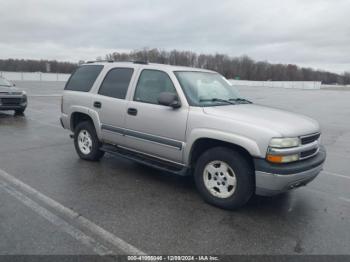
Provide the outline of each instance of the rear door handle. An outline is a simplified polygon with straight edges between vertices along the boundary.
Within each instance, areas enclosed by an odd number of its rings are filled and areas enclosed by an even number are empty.
[[[130,115],[136,116],[138,111],[136,110],[138,109],[132,108],[128,108],[127,113]]]
[[[94,105],[95,108],[101,108],[102,107],[102,103],[98,101],[95,101],[93,105]]]

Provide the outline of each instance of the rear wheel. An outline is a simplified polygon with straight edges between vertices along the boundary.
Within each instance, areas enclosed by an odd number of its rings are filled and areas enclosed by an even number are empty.
[[[93,125],[90,121],[85,121],[78,124],[75,129],[74,134],[74,142],[75,148],[80,158],[86,160],[93,161],[97,161],[104,155],[104,151],[100,151],[101,144],[97,136],[95,129]]]
[[[227,209],[235,209],[244,205],[252,197],[254,190],[254,171],[249,161],[239,153],[231,149],[223,147],[215,147],[204,152],[199,158],[196,164],[194,175],[197,188],[204,200],[216,206]]]

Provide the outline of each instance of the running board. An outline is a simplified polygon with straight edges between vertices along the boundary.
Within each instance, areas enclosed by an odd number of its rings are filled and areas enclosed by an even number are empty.
[[[116,146],[104,144],[100,149],[105,152],[118,156],[146,165],[159,170],[171,173],[182,176],[186,176],[189,175],[188,168],[179,164],[174,163],[163,160],[140,153],[138,153]]]

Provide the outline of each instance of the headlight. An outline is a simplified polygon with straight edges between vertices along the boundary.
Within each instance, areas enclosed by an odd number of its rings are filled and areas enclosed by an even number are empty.
[[[300,145],[300,141],[299,138],[272,138],[270,142],[269,146],[273,148],[286,148],[295,147]]]
[[[296,161],[300,160],[299,159],[299,154],[288,154],[286,151],[290,148],[296,147],[300,145],[300,139],[298,138],[272,138],[269,144],[268,154],[267,152],[266,158],[269,162],[276,163],[288,163]],[[279,149],[277,150],[272,150],[274,149]],[[275,152],[278,151],[280,152]]]
[[[22,99],[22,103],[26,103],[27,101],[27,95],[25,91],[22,91],[21,95],[22,93],[22,98],[21,101]]]

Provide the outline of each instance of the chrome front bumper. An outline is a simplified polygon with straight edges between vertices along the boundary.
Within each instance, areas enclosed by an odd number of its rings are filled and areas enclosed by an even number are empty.
[[[256,159],[255,162],[256,172],[255,170],[256,186],[256,194],[266,196],[279,194],[305,185],[312,181],[323,169],[323,164],[326,158],[326,152],[324,147],[320,147],[319,153],[315,157],[302,161],[296,162],[296,163],[276,165],[268,163],[267,161],[260,159]]]
[[[300,173],[285,175],[274,174],[258,171],[256,171],[256,194],[259,195],[264,195],[264,196],[280,194],[289,190],[294,189],[307,184],[313,180],[322,170],[322,166],[320,166]]]

